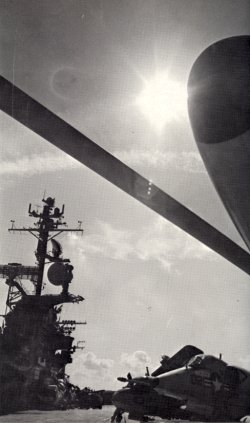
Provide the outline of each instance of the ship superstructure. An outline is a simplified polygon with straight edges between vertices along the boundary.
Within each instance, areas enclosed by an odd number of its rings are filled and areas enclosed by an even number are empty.
[[[77,324],[86,324],[86,322],[77,322],[73,320],[60,320],[60,315],[63,303],[79,303],[84,298],[69,293],[69,285],[73,278],[73,267],[68,259],[64,259],[62,255],[62,245],[54,238],[62,232],[83,232],[80,226],[76,229],[69,229],[63,221],[64,205],[61,211],[55,204],[55,200],[49,197],[43,200],[44,204],[41,214],[29,207],[29,215],[36,219],[34,226],[27,228],[16,228],[13,221],[10,231],[28,232],[37,238],[36,261],[36,266],[24,266],[18,263],[11,263],[0,266],[0,277],[5,279],[8,289],[5,314],[0,336],[0,412],[2,413],[17,409],[46,408],[63,408],[76,401],[79,388],[71,384],[65,372],[66,365],[72,362],[72,355],[77,348],[83,348],[79,343],[73,345],[74,338],[70,335]],[[44,272],[48,265],[47,277],[52,284],[61,287],[61,293],[54,295],[42,294],[44,279]],[[33,285],[34,291],[31,295],[25,288],[24,280],[29,280]],[[52,246],[52,252],[48,252],[48,241]]]

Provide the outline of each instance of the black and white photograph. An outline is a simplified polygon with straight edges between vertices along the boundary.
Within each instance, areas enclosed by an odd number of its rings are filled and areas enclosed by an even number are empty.
[[[250,0],[0,0],[0,178],[0,423],[50,423],[215,422],[250,422],[250,143]]]

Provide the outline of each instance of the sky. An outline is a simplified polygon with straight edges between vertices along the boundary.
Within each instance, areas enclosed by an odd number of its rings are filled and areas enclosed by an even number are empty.
[[[84,296],[85,301],[78,305],[64,305],[64,317],[88,321],[87,325],[76,327],[75,340],[85,340],[85,350],[76,352],[73,363],[67,369],[73,383],[94,388],[120,388],[116,378],[128,374],[144,374],[147,364],[152,371],[157,367],[162,354],[172,355],[185,344],[193,344],[210,354],[222,353],[225,361],[250,369],[249,303],[250,295],[249,276],[102,178],[6,115],[0,113],[1,157],[1,206],[0,213],[1,263],[16,262],[34,265],[36,242],[29,234],[9,234],[10,220],[14,218],[17,227],[30,226],[34,223],[27,213],[29,202],[36,208],[44,196],[55,197],[57,206],[65,205],[65,219],[70,227],[77,227],[79,220],[83,221],[84,236],[64,235],[57,239],[63,244],[64,258],[69,258],[74,267],[74,278],[70,291]],[[209,179],[193,138],[186,107],[186,85],[192,65],[200,53],[213,42],[234,35],[249,34],[250,1],[216,0],[211,1],[195,0],[42,0],[0,0],[1,36],[1,74],[66,121],[199,215],[243,247],[243,243]],[[3,280],[0,287],[0,306],[3,313],[6,288]],[[47,281],[44,292],[55,292]]]

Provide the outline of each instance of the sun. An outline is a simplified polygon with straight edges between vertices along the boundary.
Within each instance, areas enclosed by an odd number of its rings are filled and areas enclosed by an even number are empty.
[[[166,72],[162,72],[157,74],[150,80],[144,80],[144,86],[142,91],[136,99],[136,104],[144,115],[148,118],[151,124],[159,131],[160,131],[164,128],[166,124],[172,121],[178,121],[186,115],[187,111],[187,98],[186,87],[182,84],[170,78]]]

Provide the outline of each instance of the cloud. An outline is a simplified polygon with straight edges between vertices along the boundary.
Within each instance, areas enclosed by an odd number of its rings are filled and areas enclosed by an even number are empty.
[[[133,376],[144,375],[147,366],[151,365],[151,359],[145,351],[138,350],[132,353],[122,353],[119,362],[115,363],[112,359],[106,358],[101,358],[91,351],[80,354],[78,357],[74,358],[73,363],[67,366],[67,370],[69,373],[71,382],[78,385],[80,387],[89,386],[95,389],[120,389],[120,382],[117,382],[117,375],[123,375],[131,371]]]
[[[64,153],[57,152],[56,154],[47,153],[41,154],[34,154],[30,156],[27,156],[6,161],[2,160],[0,168],[0,174],[2,175],[6,174],[13,175],[31,176],[47,172],[52,172],[60,170],[73,168],[77,168],[82,165],[77,161],[71,157]]]
[[[145,351],[139,351],[136,351],[131,354],[126,353],[122,353],[120,361],[120,364],[126,367],[126,371],[133,371],[134,373],[139,374],[145,373],[146,366],[149,366],[151,362],[151,358],[149,356]]]
[[[123,260],[130,256],[132,252],[133,233],[122,230],[115,228],[110,224],[105,222],[99,222],[100,232],[101,235],[94,236],[91,240],[95,241],[90,244],[90,248],[92,252],[97,252],[114,259],[119,259]]]
[[[93,388],[100,389],[106,388],[108,385],[112,386],[113,381],[114,377],[112,372],[114,365],[114,361],[110,359],[97,357],[95,353],[90,351],[85,353],[80,354],[78,357],[74,358],[73,363],[68,366],[67,369],[70,373],[72,383],[76,384],[80,387],[89,386]]]
[[[192,173],[199,173],[197,174],[205,173],[206,171],[199,153],[191,151],[175,152],[170,151],[166,152],[156,149],[148,150],[132,149],[128,151],[117,151],[113,154],[130,166],[137,166],[144,165],[156,168],[170,166],[174,169],[182,172],[184,171]]]
[[[99,374],[103,374],[104,371],[104,373],[108,370],[113,367],[113,360],[104,358],[99,358],[92,352],[86,352],[88,353],[83,353],[79,358],[82,368],[83,366],[86,370],[90,370],[95,372]]]
[[[154,218],[151,225],[143,226],[137,231],[129,231],[115,228],[110,224],[105,222],[99,221],[97,227],[97,233],[80,238],[73,234],[68,237],[70,244],[78,249],[79,254],[86,259],[88,255],[101,256],[116,260],[132,260],[135,258],[144,261],[152,260],[158,263],[168,272],[177,261],[186,259],[215,260],[215,256],[211,250],[170,223],[165,221],[161,216]]]

